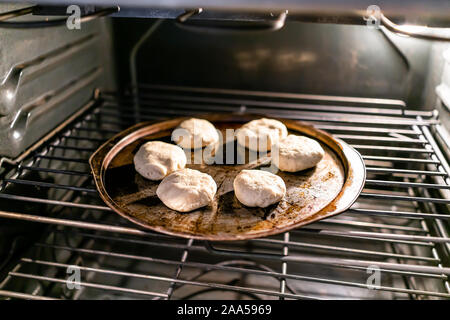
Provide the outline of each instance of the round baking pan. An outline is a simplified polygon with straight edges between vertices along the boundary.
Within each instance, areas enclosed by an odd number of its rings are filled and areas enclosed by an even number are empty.
[[[298,121],[278,119],[287,126],[289,133],[308,136],[320,142],[325,151],[325,156],[316,167],[295,173],[276,172],[285,181],[287,189],[286,196],[278,203],[266,208],[252,208],[242,205],[236,198],[233,191],[233,179],[243,169],[254,169],[270,166],[270,153],[257,157],[248,150],[238,145],[235,139],[228,139],[211,155],[223,160],[224,164],[210,163],[207,157],[202,157],[202,162],[192,161],[187,167],[210,174],[217,183],[218,189],[214,200],[209,206],[186,213],[181,213],[170,209],[163,204],[155,194],[160,181],[151,181],[144,178],[135,171],[133,161],[134,155],[143,143],[153,140],[170,141],[172,131],[186,118],[177,118],[155,123],[140,123],[116,135],[101,146],[91,157],[89,161],[97,188],[101,197],[110,208],[123,217],[145,228],[159,232],[177,236],[214,241],[242,240],[278,234],[343,212],[351,206],[360,194],[365,182],[365,166],[360,154],[344,142],[308,124]],[[225,129],[236,129],[246,122],[263,117],[263,115],[235,114],[217,114],[197,116],[212,122],[225,138]]]

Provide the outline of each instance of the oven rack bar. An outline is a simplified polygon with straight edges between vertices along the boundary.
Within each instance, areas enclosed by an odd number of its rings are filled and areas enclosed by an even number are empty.
[[[177,244],[164,244],[159,242],[156,238],[151,241],[145,240],[141,240],[131,239],[123,237],[119,237],[114,241],[129,243],[146,245],[155,246],[161,246],[165,248],[173,248],[186,249],[187,247]],[[435,278],[446,279],[448,277],[440,272],[442,271],[435,269],[431,268],[427,272],[423,270],[411,270],[413,269],[407,271],[410,276]],[[98,235],[94,235],[87,233],[81,233],[83,236],[91,238],[100,239],[115,240],[108,236]],[[401,274],[405,273],[405,271],[397,269],[395,268],[385,268],[380,270],[386,273]],[[190,247],[188,248],[193,251],[206,251],[205,246],[197,244]],[[304,258],[306,263],[319,264],[326,264],[326,261],[308,259],[306,255]],[[341,267],[346,268],[352,268],[356,269],[361,268],[357,265],[348,265],[342,264]],[[297,262],[299,262],[300,256],[297,256]],[[37,245],[43,245],[42,243]],[[272,259],[273,257],[268,258]]]
[[[164,248],[175,248],[184,250],[188,249],[192,251],[201,251],[206,252],[207,250],[204,245],[196,243],[195,245],[187,245],[176,243],[171,243],[167,242],[165,243],[160,242],[161,239],[157,236],[152,237],[151,240],[145,240],[125,237],[123,236],[112,237],[108,235],[93,234],[85,232],[70,231],[71,234],[78,234],[83,236],[83,237],[101,240],[115,241],[123,243],[136,244],[148,246],[156,246]],[[447,276],[441,273],[441,270],[430,268],[429,272],[413,270],[408,270],[408,274],[412,276],[447,279]],[[404,271],[393,268],[386,268],[382,270],[382,272],[391,273],[404,273]],[[327,262],[318,260],[313,262],[310,258],[309,263],[325,264]],[[343,267],[354,268],[360,268],[356,265],[343,265]],[[65,247],[50,245],[55,248],[64,249],[68,249]],[[37,246],[41,246],[48,247],[49,245],[41,243],[38,243]],[[172,240],[166,235],[163,239],[168,240]],[[305,260],[308,260],[308,257],[305,256]],[[298,255],[297,260],[300,259]]]
[[[371,185],[392,186],[405,188],[414,187],[420,188],[443,189],[450,189],[450,186],[441,184],[427,183],[406,182],[398,181],[380,180],[376,180],[366,179],[366,185]],[[89,173],[77,171],[63,170],[45,168],[28,166],[22,166],[20,170],[27,170],[31,171],[53,173],[67,175],[77,176],[92,177]],[[378,172],[385,172],[394,173],[395,172],[374,168],[370,169],[367,171]],[[441,175],[446,176],[440,172],[438,172],[435,174],[429,172],[425,172],[422,174],[437,175]],[[412,173],[410,172],[401,172],[404,173]],[[415,170],[414,174],[418,174]]]
[[[157,105],[159,101],[166,103],[182,106],[186,103],[190,106],[195,103],[198,108],[206,109],[205,107],[216,105],[222,106],[223,110],[232,111],[243,106],[247,108],[254,108],[257,110],[261,109],[261,110],[277,108],[284,110],[289,110],[296,111],[300,110],[309,111],[320,111],[335,112],[343,114],[362,114],[391,115],[402,115],[402,110],[395,109],[373,108],[367,108],[327,105],[317,105],[300,103],[278,102],[255,101],[244,99],[238,99],[232,100],[225,98],[216,98],[194,97],[181,95],[167,94],[143,94],[139,96],[144,105]],[[430,116],[430,112],[421,112],[418,114],[425,116]],[[120,103],[132,103],[132,101],[125,101],[121,98]]]
[[[194,241],[193,239],[188,239],[187,242],[186,247],[183,251],[181,258],[174,273],[173,279],[178,280],[181,274],[184,264],[185,264],[189,254],[189,250],[191,247]],[[167,297],[171,297],[174,291],[178,284],[174,282],[170,282],[170,285],[167,291]],[[196,278],[193,278],[189,280],[193,280]]]
[[[81,252],[85,254],[108,255],[118,256],[125,259],[149,260],[155,262],[172,265],[179,263],[176,261],[150,258],[145,256],[136,256],[125,254],[120,254],[111,252],[92,250],[63,247],[59,247],[57,249]],[[244,273],[252,273],[274,277],[278,277],[283,274],[272,272],[251,270],[240,268],[222,266],[187,262],[182,264],[185,267],[191,267],[202,268],[208,270],[226,270]],[[282,275],[289,279],[301,279],[311,281],[322,282],[332,284],[342,284],[359,287],[365,287],[365,284],[337,281],[310,277],[306,277],[291,275]],[[426,295],[435,295],[434,293],[414,290],[404,290],[395,288],[383,287],[382,290],[398,292],[403,292],[418,293]],[[22,259],[22,261],[29,262],[36,262],[31,259]],[[436,296],[445,297],[449,297],[445,294],[436,294]],[[131,274],[131,276],[138,276],[140,275],[135,275]],[[50,261],[43,264],[51,263]]]
[[[402,277],[411,284],[415,278],[440,279],[444,287],[448,285],[440,249],[438,255],[415,252],[414,256],[430,265],[422,267],[406,257],[412,255],[380,248],[373,250],[360,250],[343,241],[347,238],[393,246],[405,245],[408,250],[422,248],[426,250],[438,248],[448,239],[433,235],[418,222],[428,221],[434,226],[436,219],[448,219],[448,214],[441,211],[436,212],[423,207],[420,211],[416,201],[434,205],[447,205],[445,199],[437,196],[415,196],[382,189],[381,195],[376,195],[377,209],[368,207],[364,209],[365,201],[358,201],[357,206],[348,212],[348,217],[354,219],[348,222],[337,217],[337,221],[324,222],[312,225],[313,229],[306,228],[288,233],[288,238],[253,240],[249,242],[272,251],[277,251],[286,258],[274,258],[280,263],[279,288],[278,297],[288,297],[282,294],[289,292],[285,287],[300,279],[294,272],[297,264],[305,261],[289,261],[290,257],[296,256],[299,248],[303,250],[324,250],[327,259],[309,260],[331,268],[336,261],[352,260],[344,269],[365,271],[364,267],[354,261],[365,261],[347,255],[352,254],[362,257],[382,257],[395,261],[383,270],[383,274]],[[132,119],[119,117],[119,112],[111,113],[111,108],[121,108],[119,104],[113,107],[108,102],[99,106],[93,107],[29,157],[20,162],[17,173],[5,180],[0,198],[15,201],[46,204],[55,209],[69,211],[63,216],[46,217],[39,214],[2,211],[0,216],[52,224],[65,231],[82,230],[134,237],[138,239],[153,237],[152,246],[173,238],[136,229],[122,221],[100,202],[93,190],[86,159],[90,150],[109,137],[132,123]],[[448,184],[434,179],[447,176],[437,168],[442,162],[438,159],[432,159],[434,152],[417,155],[412,164],[415,169],[397,169],[397,165],[405,164],[407,158],[393,156],[386,152],[382,155],[378,152],[374,155],[364,155],[366,161],[383,161],[387,163],[386,171],[370,171],[372,187],[400,188],[415,191],[420,194],[422,190],[448,189]],[[19,196],[6,192],[15,181],[27,180],[32,185],[33,180],[25,179],[23,175],[30,171],[71,179],[84,179],[85,183],[77,185],[54,183],[48,185],[36,184],[49,190],[53,197],[46,199],[35,196]],[[188,285],[178,285],[177,279],[182,281],[185,266],[196,262],[192,255],[200,248],[206,249],[201,245],[184,245],[174,247],[164,246],[170,250],[181,250],[178,260],[171,260],[179,269],[169,283],[175,284],[169,294],[161,298],[168,298]],[[390,130],[375,130],[373,135],[407,135],[416,140],[418,145],[426,147],[428,139],[421,137],[412,127],[401,122],[389,126]],[[447,297],[444,291],[427,293],[421,290],[403,288],[398,285],[379,288],[384,292],[406,293],[408,297],[429,296]],[[355,130],[350,129],[353,125],[337,126],[336,132],[348,131],[353,135],[371,135],[370,126],[354,123]],[[309,235],[322,242],[331,237],[336,245],[315,246],[315,240],[309,240],[308,245],[301,245],[296,237]],[[353,287],[354,281],[346,281],[318,276],[327,283]],[[332,264],[328,256],[336,246],[343,248],[341,254],[348,257],[336,257]],[[95,212],[107,214],[108,219],[117,218],[115,223],[98,220]],[[387,221],[374,223],[365,219],[378,216],[387,217]],[[82,210],[91,217],[87,220],[78,219],[76,211]],[[394,221],[392,217],[400,218],[409,223],[404,225]],[[257,258],[251,251],[243,255],[247,259]],[[392,181],[388,174],[399,175],[400,181]],[[322,123],[326,129],[333,132],[333,124]],[[391,201],[400,204],[399,209],[392,209]],[[64,201],[57,195],[61,192],[69,197]],[[397,144],[402,143],[389,139],[383,143]],[[413,180],[401,178],[402,174],[412,176]],[[73,189],[59,188],[60,184],[73,187]],[[430,125],[411,119],[415,124]],[[375,147],[378,142],[375,138],[371,140]],[[73,151],[78,154],[79,158],[72,157]],[[244,268],[252,275],[254,270]],[[355,286],[364,288],[364,282]],[[412,170],[404,172],[396,172],[396,170]],[[89,203],[96,199],[97,204]],[[374,170],[384,168],[375,166]],[[93,238],[84,234],[84,238]],[[362,228],[369,231],[358,231]],[[96,124],[101,126],[98,131]],[[408,271],[402,271],[405,266]]]
[[[20,179],[4,179],[2,183],[9,184],[14,184],[34,186],[44,188],[64,189],[69,190],[81,192],[87,192],[97,194],[97,190],[94,188],[79,187],[68,185],[64,185],[37,181]],[[418,197],[406,196],[402,196],[391,194],[378,194],[372,193],[362,192],[360,196],[361,197],[375,198],[387,200],[417,201],[450,204],[450,200],[446,199],[434,198]],[[46,159],[56,159],[52,158],[46,157]],[[57,160],[61,160],[60,158],[56,158]],[[442,185],[442,189],[446,189]],[[380,183],[376,185],[383,185]],[[418,187],[422,187],[419,184]]]
[[[19,196],[19,195],[4,193],[0,193],[0,198],[3,199],[15,200],[25,202],[37,203],[41,203],[50,205],[67,207],[80,208],[95,211],[113,211],[109,207],[100,205],[95,205],[83,203],[77,203],[57,200],[45,199],[34,197]],[[404,217],[412,219],[450,219],[450,216],[447,214],[438,214],[428,213],[410,212],[388,211],[377,210],[357,209],[349,209],[347,213],[361,213],[367,215],[379,215],[394,216],[400,218]],[[330,219],[318,222],[319,224],[322,223],[329,222]],[[391,227],[385,226],[382,228],[393,228]],[[344,223],[340,221],[339,223]],[[347,224],[351,222],[350,220]]]
[[[181,115],[188,116],[211,112],[219,112],[223,113],[230,112],[242,112],[258,114],[266,114],[270,116],[275,117],[298,120],[334,123],[345,123],[349,124],[354,123],[374,125],[374,121],[391,126],[398,125],[402,126],[439,124],[439,120],[431,119],[416,120],[415,116],[410,118],[400,117],[399,115],[385,116],[380,116],[362,115],[358,113],[352,113],[344,116],[339,113],[332,114],[325,112],[307,111],[278,110],[257,108],[241,107],[224,108],[216,105],[208,105],[200,108],[198,104],[187,104],[171,103],[164,104],[158,103],[146,104],[144,100],[140,102],[141,107],[146,108],[146,112],[140,112],[139,116],[141,120],[149,120],[162,119]],[[125,107],[119,102],[113,103],[108,101],[105,105],[112,108],[119,107]],[[134,114],[123,114],[120,116],[132,122],[134,118]],[[113,118],[118,115],[113,111],[108,110],[103,113]]]
[[[61,300],[59,299],[41,296],[30,294],[26,294],[13,291],[0,290],[0,295],[1,297],[12,298],[20,299],[33,300]]]
[[[366,285],[362,283],[334,280],[323,278],[312,277],[295,275],[278,273],[273,271],[261,270],[251,270],[243,268],[224,266],[213,264],[189,262],[182,263],[184,267],[199,268],[205,270],[221,270],[232,271],[242,273],[250,273],[273,277],[284,277],[287,279],[306,280],[310,281],[327,283],[332,284],[346,285],[360,287],[365,287]],[[144,256],[140,256],[95,250],[66,247],[54,247],[60,250],[74,251],[79,252],[84,254],[114,256],[120,257],[124,259],[149,260],[153,262],[170,265],[175,265],[180,262],[164,259],[157,259]],[[404,292],[409,292],[409,290],[403,291],[402,289],[386,287],[382,290]],[[53,246],[45,245],[47,247],[52,247]],[[447,296],[445,293],[441,296]],[[202,247],[198,247],[198,249],[202,249]],[[434,275],[428,275],[432,277]]]
[[[69,227],[78,228],[108,232],[114,232],[131,235],[147,236],[154,234],[134,228],[117,225],[102,224],[78,220],[60,219],[28,214],[0,211],[0,217],[19,220],[65,226]],[[399,234],[391,234],[387,235],[379,232],[369,232],[347,231],[343,232],[319,229],[311,229],[312,233],[329,236],[378,241],[387,242],[392,242],[415,245],[426,246],[439,243],[446,243],[450,242],[449,240],[438,237],[423,236]],[[407,256],[401,256],[393,254],[386,254],[378,252],[371,252],[372,255],[385,255],[391,257],[396,257],[409,258],[415,260],[421,260],[421,257]],[[251,242],[263,242],[276,244],[277,240],[258,239],[250,240]],[[312,245],[295,243],[291,243],[292,246],[302,247],[306,246],[313,247],[320,247]],[[320,246],[324,249],[328,249],[334,251],[339,251],[339,248],[332,246]],[[365,252],[360,250],[348,250],[348,252],[359,253]],[[292,232],[305,232],[311,230],[305,227],[304,230]],[[429,260],[427,257],[422,260]],[[77,207],[76,205],[71,207]]]
[[[257,97],[265,99],[270,98],[281,98],[299,100],[308,100],[332,102],[338,102],[348,104],[352,103],[361,104],[367,104],[391,106],[397,106],[401,108],[406,108],[406,104],[402,100],[392,99],[367,98],[363,97],[345,97],[341,96],[319,95],[278,92],[256,91],[216,88],[192,87],[184,86],[175,86],[151,84],[139,84],[139,88],[144,89],[150,92],[157,90],[194,93],[209,94],[220,94],[233,97],[234,96],[242,96]]]
[[[106,273],[110,275],[119,275],[129,277],[137,277],[141,279],[147,279],[184,284],[228,290],[242,291],[260,294],[279,296],[282,296],[287,298],[318,299],[314,297],[304,296],[300,295],[284,294],[267,290],[257,289],[253,289],[210,283],[205,283],[197,281],[192,281],[155,276],[144,274],[132,273],[107,269],[90,268],[81,266],[79,266],[80,270]],[[46,281],[63,282],[67,282],[67,280],[40,276],[36,275],[13,272],[9,274],[17,277],[25,277],[37,279],[41,279]],[[22,259],[22,262],[39,264],[44,265],[48,265],[66,268],[70,266],[70,265],[46,261],[26,259]],[[165,297],[165,295],[154,292],[140,291],[137,290],[131,293]],[[98,286],[98,284],[88,283],[81,283],[82,286]],[[115,288],[106,288],[112,290],[130,290],[123,288],[117,287]]]
[[[232,290],[241,290],[254,293],[261,293],[289,298],[317,299],[316,297],[293,295],[281,293],[281,295],[277,292],[272,292],[264,290],[254,290],[250,291],[246,288],[241,288],[233,286],[222,286],[196,281],[190,281],[153,276],[144,274],[124,272],[108,269],[89,268],[80,266],[80,269],[84,271],[91,271],[109,274],[110,275],[120,275],[130,277],[136,277],[142,279],[149,279],[176,283],[181,284],[191,284],[191,285]],[[311,277],[290,277],[282,273],[272,273],[265,271],[250,271],[247,269],[241,269],[230,267],[222,267],[221,269],[226,269],[231,271],[250,272],[273,276],[279,278],[284,277],[296,279],[300,279],[319,282],[342,284],[360,287],[365,287],[367,284],[359,284],[355,283],[326,281],[328,279],[315,279]],[[406,293],[410,293],[435,296],[440,297],[450,298],[450,294],[443,294],[425,291],[406,289],[402,289],[383,287],[383,290]],[[22,262],[54,266],[66,268],[70,265],[46,261],[27,259],[21,259]],[[11,276],[17,276],[35,278],[41,276],[11,272]],[[43,280],[59,282],[66,280],[58,279],[46,278]],[[153,293],[143,292],[135,292],[138,294],[153,295]],[[209,264],[206,268],[213,268]]]
[[[157,296],[162,297],[166,297],[165,295],[160,293],[147,291],[130,289],[122,287],[110,286],[94,283],[79,281],[79,285],[83,287],[93,288],[110,291],[116,291],[128,293],[132,294],[150,296],[152,297]],[[24,278],[45,281],[59,283],[68,284],[70,280],[44,276],[29,274],[22,273],[18,272],[10,272],[9,275],[15,277],[22,277]],[[66,267],[70,267],[67,264]],[[81,269],[83,267],[78,267]]]

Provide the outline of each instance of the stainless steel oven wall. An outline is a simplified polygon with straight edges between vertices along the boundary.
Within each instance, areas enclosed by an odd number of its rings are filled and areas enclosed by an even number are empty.
[[[21,29],[8,29],[0,28],[0,77],[1,81],[0,90],[0,156],[15,157],[39,138],[49,131],[74,112],[93,95],[94,88],[101,87],[113,87],[111,38],[109,22],[105,19],[99,19],[82,25],[80,30],[69,30],[66,26],[45,28]],[[0,12],[6,12],[19,7],[16,5],[0,5]],[[43,16],[36,19],[42,20]]]
[[[424,108],[425,99],[424,94],[430,50],[430,42],[401,36],[364,26],[289,22],[280,31],[247,33],[239,32],[218,33],[204,32],[194,32],[179,28],[172,20],[166,20],[143,45],[137,57],[139,83],[150,83],[193,86],[334,95],[401,99],[406,101],[409,108]],[[154,20],[146,19],[114,19],[114,26],[121,73],[125,84],[127,82],[129,53],[131,48],[148,29]],[[432,109],[433,105],[427,105],[427,109]]]

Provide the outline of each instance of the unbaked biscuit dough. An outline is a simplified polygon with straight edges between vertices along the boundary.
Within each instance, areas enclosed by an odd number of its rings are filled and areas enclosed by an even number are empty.
[[[142,145],[134,157],[133,161],[136,171],[145,178],[152,180],[161,180],[167,175],[177,170],[182,169],[185,167],[187,160],[183,149],[175,145],[159,141],[151,141]]]
[[[242,170],[236,177],[234,180],[233,185],[236,198],[243,204],[250,207],[260,207],[264,208],[281,200],[286,193],[286,187],[282,178],[267,171],[259,170]]]
[[[272,150],[272,160],[275,166],[277,166],[280,170],[288,172],[295,172],[307,169],[316,166],[324,156],[324,151],[319,142],[304,136],[290,135],[280,141]]]
[[[285,138],[288,134],[286,126],[281,122],[274,119],[263,118],[261,119],[251,121],[242,126],[237,132],[237,140],[239,144],[253,151],[270,151],[273,144],[276,144],[281,139]]]
[[[217,190],[217,186],[213,178],[209,175],[196,170],[186,168],[175,172],[166,177],[157,188],[156,193],[160,200],[169,208],[181,212],[187,212],[209,205],[213,200]]]
[[[214,125],[210,122],[206,120],[202,119],[195,118],[191,118],[180,123],[180,125],[174,131],[172,135],[172,140],[176,143],[183,148],[187,149],[191,149],[204,147],[213,144],[217,143],[219,140],[219,135]]]

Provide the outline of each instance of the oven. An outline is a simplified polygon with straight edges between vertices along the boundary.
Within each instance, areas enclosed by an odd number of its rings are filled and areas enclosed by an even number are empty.
[[[450,299],[450,164],[450,108],[450,3],[437,1],[412,1],[407,8],[388,2],[377,4],[349,1],[289,1],[269,2],[245,1],[211,2],[204,8],[196,1],[182,0],[168,5],[161,1],[78,1],[78,5],[47,0],[34,4],[10,3],[0,4],[0,282],[0,299],[254,299]],[[352,145],[364,158],[367,178],[364,189],[352,207],[340,215],[274,236],[236,242],[212,242],[174,237],[146,230],[120,217],[101,201],[90,172],[88,158],[103,142],[136,123],[198,114],[231,112],[264,114],[271,117],[305,121]],[[78,288],[70,287],[72,275],[79,273]]]

